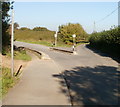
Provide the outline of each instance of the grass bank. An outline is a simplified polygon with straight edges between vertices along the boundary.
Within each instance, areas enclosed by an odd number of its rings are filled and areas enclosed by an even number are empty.
[[[27,30],[23,30],[17,29],[19,30],[15,30],[15,38],[14,36],[15,40],[20,40],[18,39],[23,40],[28,40],[41,41],[53,41],[54,39],[54,33],[56,32],[52,31],[39,31]]]

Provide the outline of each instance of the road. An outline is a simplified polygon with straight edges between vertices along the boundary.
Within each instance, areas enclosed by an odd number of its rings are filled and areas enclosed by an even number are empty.
[[[15,86],[16,87],[11,88],[3,100],[3,105],[71,105],[68,90],[65,95],[61,89],[63,87],[59,84],[60,80],[57,78],[53,78],[53,75],[60,73],[60,71],[58,67],[54,62],[53,60],[47,60],[39,59],[38,56],[37,56],[32,53],[28,53],[32,58],[32,60],[30,61],[22,72],[22,74],[20,80]],[[64,90],[67,90],[67,86],[66,87],[65,85]],[[61,75],[61,78],[64,82],[64,80]]]
[[[33,49],[37,51],[41,51],[47,54],[58,66],[62,74],[63,73],[65,75],[66,81],[70,92],[71,98],[71,103],[74,105],[80,105],[84,107],[84,105],[114,105],[118,104],[118,98],[120,98],[120,93],[118,93],[118,87],[120,88],[118,81],[120,74],[119,70],[118,69],[118,63],[109,57],[103,56],[102,56],[87,48],[86,45],[81,45],[77,47],[77,51],[78,55],[72,55],[65,53],[54,51],[50,50],[49,47],[39,45],[35,44],[26,43],[20,42],[15,42],[15,45],[18,46],[22,46],[24,47]],[[62,91],[65,87],[65,83],[66,84],[61,77],[61,74],[57,73],[53,75],[53,78],[55,78],[59,79],[59,84],[60,84],[62,88],[61,89]],[[63,90],[64,95],[66,91],[69,91],[67,90]]]

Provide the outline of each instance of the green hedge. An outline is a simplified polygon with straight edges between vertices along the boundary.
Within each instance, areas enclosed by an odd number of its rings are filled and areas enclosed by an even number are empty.
[[[118,28],[110,29],[110,30],[97,33],[95,33],[91,34],[90,39],[89,37],[90,46],[101,50],[108,53],[118,57],[120,57],[120,27],[116,27]]]

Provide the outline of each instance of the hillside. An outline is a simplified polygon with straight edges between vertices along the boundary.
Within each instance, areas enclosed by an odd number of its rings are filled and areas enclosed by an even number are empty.
[[[48,31],[50,30],[44,31],[40,31],[28,30],[24,30],[16,29],[15,32],[15,38],[14,36],[15,40],[24,40],[37,41],[47,41],[52,42],[54,39],[54,33],[56,32],[52,31]]]

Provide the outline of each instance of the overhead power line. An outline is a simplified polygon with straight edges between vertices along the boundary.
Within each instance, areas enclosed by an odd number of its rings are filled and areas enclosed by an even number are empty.
[[[104,20],[108,17],[110,16],[120,8],[120,7],[119,5],[116,9],[109,14],[103,18],[95,22],[98,23]]]

